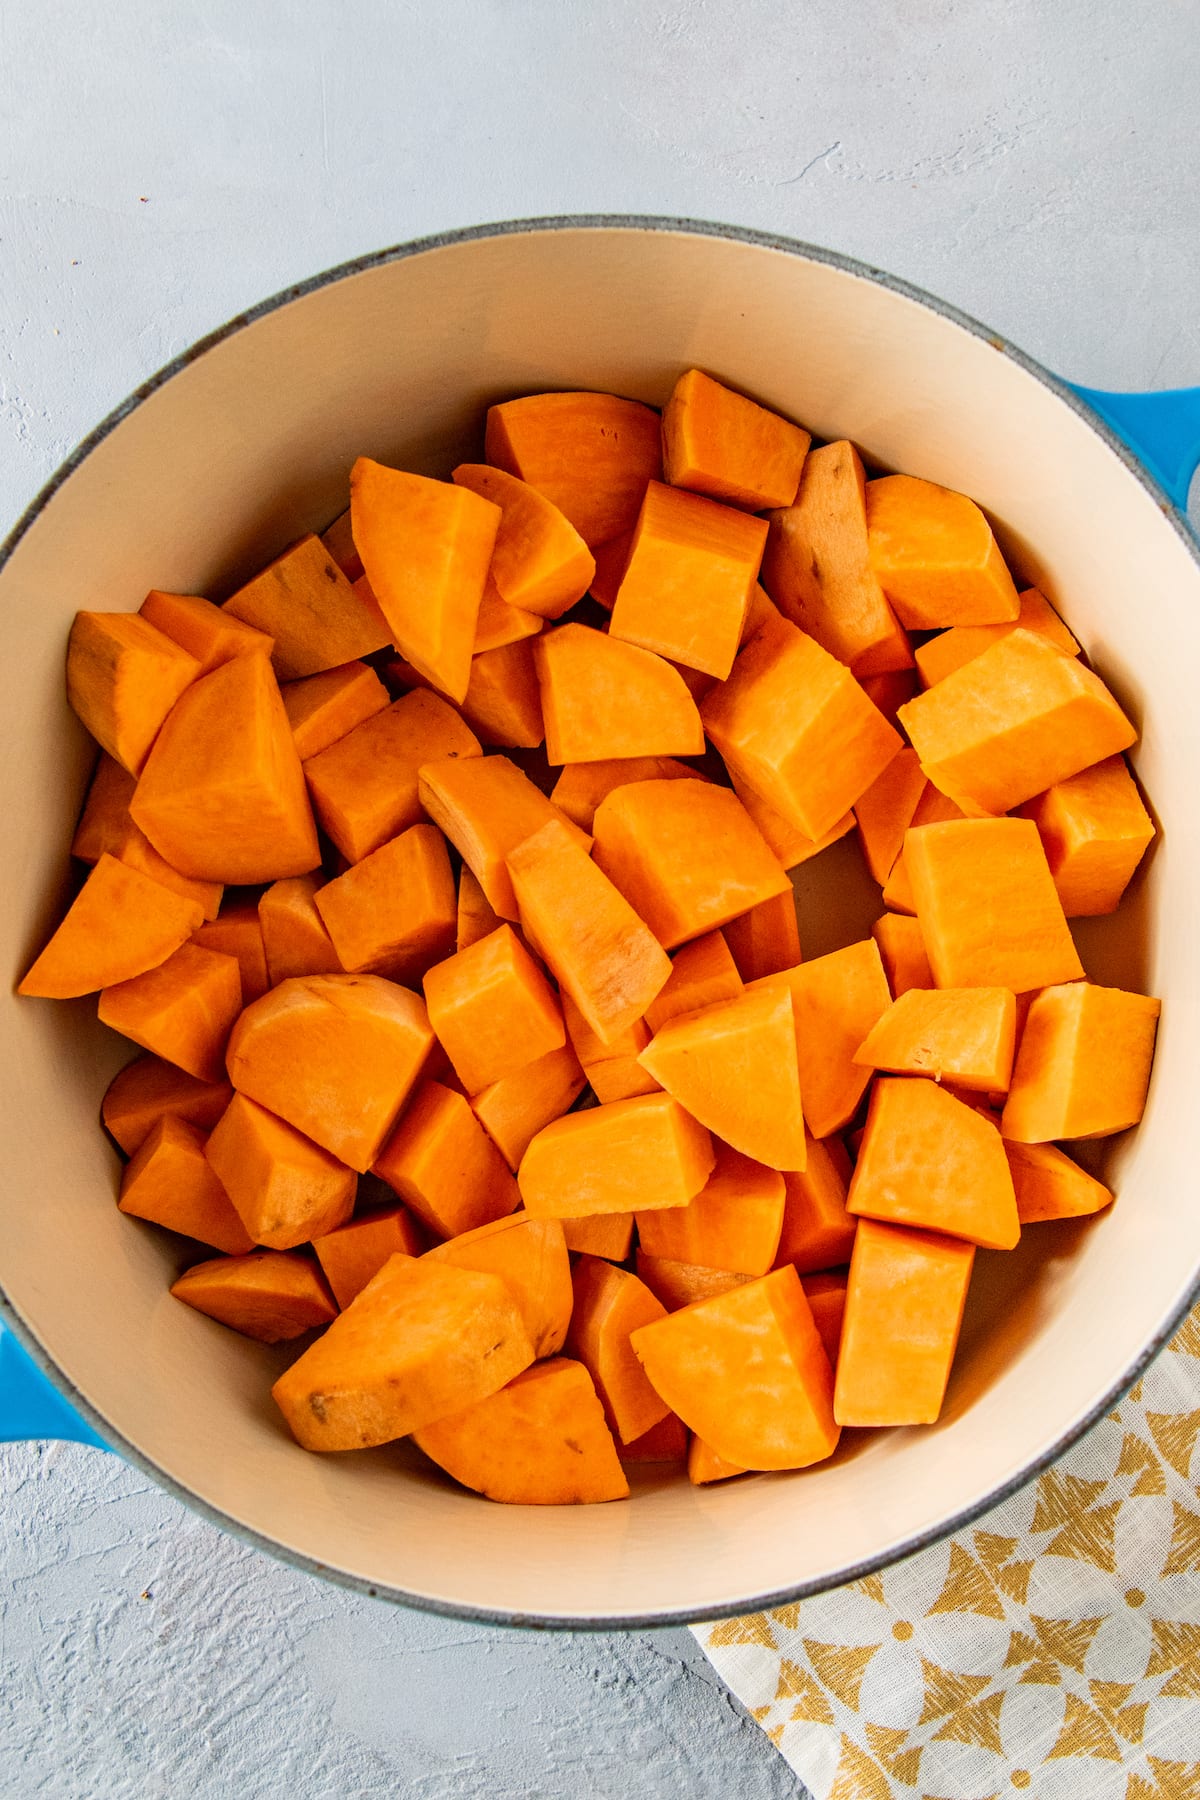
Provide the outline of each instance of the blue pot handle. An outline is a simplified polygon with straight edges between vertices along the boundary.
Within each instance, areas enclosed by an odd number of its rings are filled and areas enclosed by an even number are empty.
[[[11,1332],[0,1326],[0,1442],[42,1439],[71,1440],[104,1449],[108,1447],[74,1410],[41,1372]]]

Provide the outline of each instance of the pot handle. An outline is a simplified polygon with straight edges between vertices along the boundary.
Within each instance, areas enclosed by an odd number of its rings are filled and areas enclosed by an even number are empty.
[[[1175,506],[1186,513],[1190,484],[1200,461],[1200,387],[1152,392],[1108,392],[1070,384],[1075,392],[1110,426],[1161,484]]]
[[[12,1333],[0,1326],[0,1442],[46,1439],[70,1440],[103,1449],[108,1448],[94,1431],[73,1409],[36,1365]]]

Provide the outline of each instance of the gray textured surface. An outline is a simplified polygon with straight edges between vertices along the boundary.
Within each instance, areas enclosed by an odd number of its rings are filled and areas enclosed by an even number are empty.
[[[147,373],[240,307],[315,269],[391,241],[481,220],[566,210],[663,211],[752,223],[841,248],[945,294],[1072,378],[1110,387],[1166,386],[1200,381],[1195,97],[1200,88],[1200,7],[1190,0],[1131,9],[1112,0],[899,0],[646,4],[638,0],[275,0],[14,0],[0,16],[0,523],[14,516],[77,439]],[[799,1788],[773,1750],[728,1700],[684,1632],[593,1638],[510,1634],[402,1613],[298,1576],[219,1535],[111,1459],[74,1447],[0,1449],[0,1794],[63,1796],[470,1796],[501,1800],[797,1795]]]

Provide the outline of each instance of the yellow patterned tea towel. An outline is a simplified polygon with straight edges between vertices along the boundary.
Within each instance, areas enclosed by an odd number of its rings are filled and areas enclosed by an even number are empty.
[[[695,1627],[696,1635],[717,1670],[765,1729],[817,1800],[993,1800],[1023,1794],[1031,1800],[1200,1800],[1200,1306],[1127,1397],[1051,1470],[958,1536],[846,1587],[765,1613]]]

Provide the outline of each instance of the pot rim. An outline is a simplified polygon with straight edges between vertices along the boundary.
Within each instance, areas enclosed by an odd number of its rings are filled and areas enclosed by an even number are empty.
[[[122,422],[184,369],[252,324],[287,305],[338,281],[425,253],[478,240],[555,231],[633,231],[725,239],[824,264],[913,301],[987,343],[1045,386],[1083,420],[1148,492],[1199,567],[1200,543],[1182,512],[1123,439],[1063,380],[1004,336],[952,304],[895,275],[837,251],[765,230],[670,215],[568,214],[511,219],[436,233],[359,255],[288,286],[235,315],[176,356],[138,386],[78,443],[25,509],[0,546],[0,573],[61,487]],[[1176,1308],[1100,1401],[1064,1429],[1052,1445],[977,1502],[876,1555],[821,1577],[712,1607],[679,1607],[644,1613],[591,1615],[541,1614],[459,1604],[379,1583],[328,1565],[238,1521],[170,1475],[130,1442],[78,1391],[21,1316],[0,1282],[0,1320],[79,1414],[124,1459],[188,1507],[224,1531],[296,1569],[360,1593],[438,1615],[505,1627],[598,1631],[662,1628],[726,1618],[796,1602],[863,1578],[930,1547],[971,1524],[1022,1489],[1074,1446],[1125,1394],[1172,1337],[1200,1295],[1199,1275]]]

